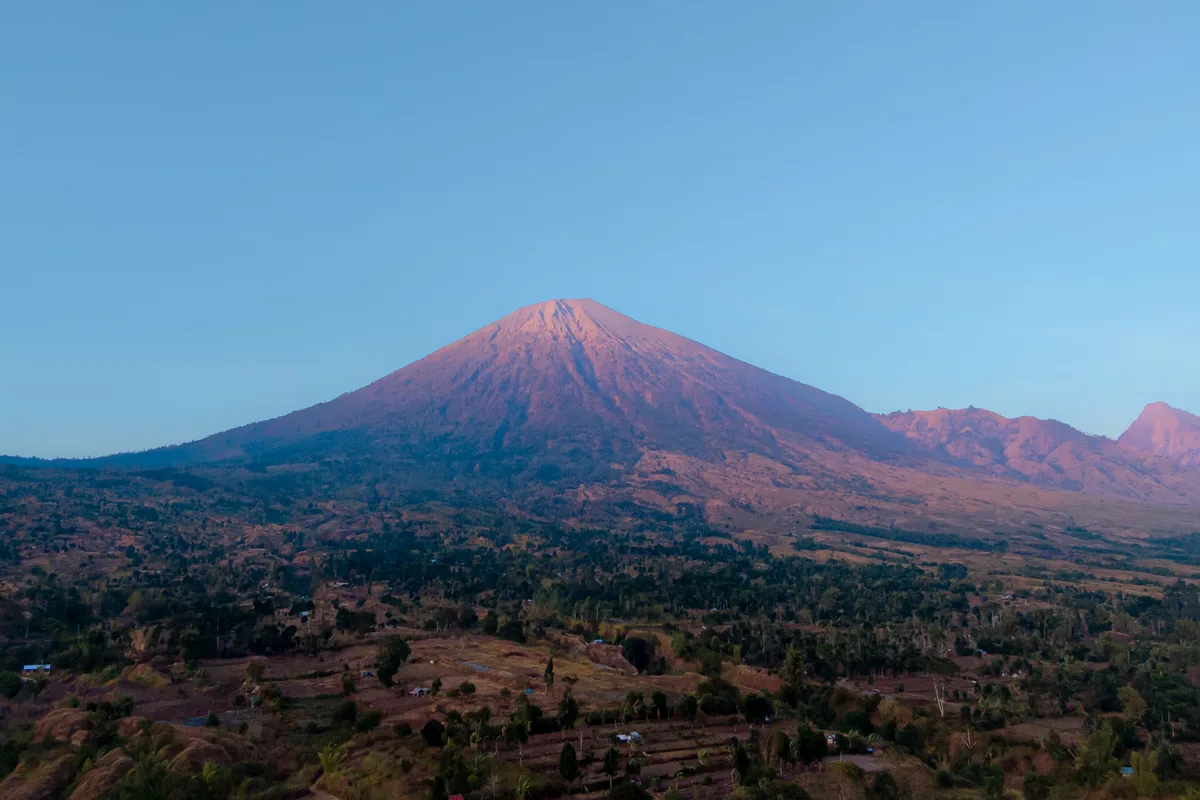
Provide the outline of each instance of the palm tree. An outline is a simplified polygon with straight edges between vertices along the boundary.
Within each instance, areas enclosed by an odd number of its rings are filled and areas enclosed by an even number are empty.
[[[516,787],[516,796],[517,800],[527,800],[532,788],[532,783],[531,778],[527,775],[522,775],[518,781]]]
[[[698,749],[696,755],[699,765],[703,768],[707,768],[709,761],[709,753],[708,749]]]

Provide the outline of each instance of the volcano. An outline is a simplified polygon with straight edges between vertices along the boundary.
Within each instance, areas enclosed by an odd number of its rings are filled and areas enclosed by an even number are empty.
[[[1195,463],[1195,417],[1154,405],[1120,442],[1084,434],[1063,423],[1029,417],[1010,419],[978,409],[872,415],[846,399],[753,366],[686,338],[636,321],[594,301],[556,300],[527,306],[361,389],[309,408],[181,445],[78,462],[0,459],[20,465],[144,470],[197,468],[221,480],[243,481],[245,472],[278,473],[280,491],[294,491],[302,471],[309,491],[331,491],[358,498],[441,496],[472,503],[506,502],[544,513],[572,515],[601,505],[637,517],[647,504],[668,515],[688,508],[738,523],[737,514],[765,512],[786,526],[807,517],[852,518],[877,526],[971,526],[983,532],[1041,522],[1047,510],[1071,524],[1083,522],[1136,531],[1153,505],[1179,509],[1155,514],[1161,530],[1195,529],[1200,498],[1200,470],[1188,468]]]
[[[906,440],[845,399],[762,370],[683,337],[643,324],[589,299],[548,301],[521,309],[365,387],[316,406],[183,445],[101,459],[100,464],[131,467],[175,466],[235,459],[294,460],[341,453],[484,474],[591,477],[630,467],[648,450],[663,450],[706,459],[720,459],[727,450],[787,460],[804,459],[812,450],[851,451],[882,462],[901,459],[913,449]]]

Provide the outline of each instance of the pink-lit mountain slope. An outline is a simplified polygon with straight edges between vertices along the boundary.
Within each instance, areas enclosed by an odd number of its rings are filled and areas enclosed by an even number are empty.
[[[927,453],[945,456],[957,463],[973,466],[999,476],[1017,477],[1041,486],[1154,502],[1172,502],[1200,498],[1200,480],[1166,460],[1103,437],[1087,435],[1063,423],[1031,417],[1007,418],[981,408],[897,412],[878,417],[887,428],[902,434]]]
[[[1159,402],[1147,405],[1141,415],[1122,435],[1118,440],[1121,444],[1168,459],[1183,467],[1200,468],[1200,417]]]

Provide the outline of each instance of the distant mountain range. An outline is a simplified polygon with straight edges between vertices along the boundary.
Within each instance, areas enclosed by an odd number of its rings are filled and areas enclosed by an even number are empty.
[[[1195,500],[1197,472],[1188,468],[1188,463],[1170,450],[1171,436],[1161,437],[1134,447],[1127,432],[1119,441],[1088,435],[1058,421],[1026,417],[1009,419],[984,409],[970,408],[959,410],[909,411],[880,415],[879,420],[890,429],[902,433],[924,451],[949,458],[953,462],[979,468],[995,475],[1017,478],[1042,486],[1094,494],[1166,503]],[[1140,419],[1130,431],[1142,424]]]
[[[1006,505],[1028,516],[1044,506],[1069,516],[1094,511],[1095,503],[1066,501],[1057,492],[1191,509],[1200,508],[1200,417],[1153,403],[1118,441],[1086,435],[1062,423],[1028,417],[1008,419],[982,409],[910,411],[874,416],[843,398],[752,366],[678,335],[634,321],[592,300],[557,300],[526,307],[365,387],[319,405],[177,446],[83,461],[0,458],[5,463],[34,466],[158,469],[220,464],[225,468],[295,468],[299,465],[353,465],[358,479],[487,488],[513,499],[558,497],[561,506],[576,508],[606,502],[644,504],[664,510],[698,506],[717,516],[757,510],[786,515],[856,516],[888,521],[974,518],[980,525],[1003,524]]]

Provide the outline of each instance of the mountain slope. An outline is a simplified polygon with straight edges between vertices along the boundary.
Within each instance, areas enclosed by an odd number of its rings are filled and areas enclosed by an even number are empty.
[[[84,466],[139,470],[203,465],[206,478],[294,499],[299,491],[373,503],[383,498],[438,498],[463,504],[499,504],[549,516],[623,518],[702,513],[706,519],[754,526],[772,523],[787,529],[819,515],[881,527],[974,530],[983,534],[1035,524],[1086,524],[1133,532],[1152,524],[1164,532],[1193,531],[1200,525],[1200,472],[1053,421],[1005,418],[979,409],[871,415],[845,399],[762,370],[675,334],[634,321],[591,300],[557,300],[525,307],[363,388],[309,408],[181,445],[81,462],[38,462],[0,458],[24,466]]]
[[[1168,459],[1183,467],[1200,467],[1200,417],[1160,402],[1147,405],[1141,415],[1118,439],[1121,444]]]
[[[878,417],[885,426],[907,437],[925,451],[1002,476],[1017,477],[1041,486],[1154,502],[1179,502],[1181,498],[1200,498],[1200,482],[1191,475],[1183,474],[1171,463],[1102,437],[1087,435],[1061,422],[1028,417],[1010,419],[983,409],[970,409],[896,412]]]
[[[849,450],[880,460],[900,459],[911,449],[905,440],[883,427],[869,414],[844,399],[762,370],[672,333],[639,323],[591,300],[557,300],[526,307],[367,386],[323,404],[176,447],[101,459],[101,463],[123,466],[164,466],[264,455],[279,448],[369,450],[402,459],[441,460],[459,469],[511,472],[541,466],[546,476],[563,472],[597,474],[612,465],[631,465],[647,450],[662,449],[703,458],[718,458],[726,448],[786,459],[803,458],[810,449]]]

